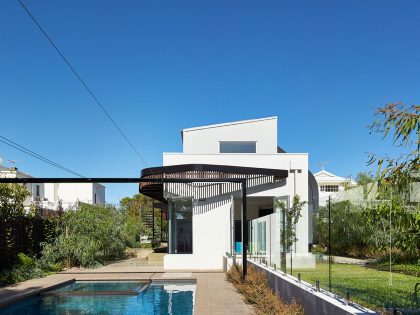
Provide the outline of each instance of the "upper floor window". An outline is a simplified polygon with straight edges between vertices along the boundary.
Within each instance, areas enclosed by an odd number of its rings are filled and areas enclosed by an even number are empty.
[[[256,142],[254,141],[221,141],[220,144],[220,153],[256,153]]]
[[[337,185],[324,185],[320,186],[320,191],[325,192],[338,192],[339,190],[339,186]]]

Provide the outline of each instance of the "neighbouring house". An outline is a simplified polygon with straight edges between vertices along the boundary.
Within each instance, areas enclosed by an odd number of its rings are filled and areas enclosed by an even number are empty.
[[[184,129],[181,132],[183,151],[179,153],[163,153],[163,166],[143,169],[141,174],[142,178],[188,178],[192,179],[239,178],[247,178],[247,217],[248,221],[267,216],[280,211],[276,206],[276,200],[283,200],[289,206],[294,195],[298,194],[305,203],[297,227],[297,241],[294,248],[295,262],[299,267],[299,261],[308,262],[313,265],[314,261],[310,249],[312,241],[312,213],[318,206],[318,191],[315,180],[308,168],[308,153],[287,153],[278,146],[277,131],[277,117],[239,121]],[[166,204],[168,213],[168,253],[164,258],[164,269],[219,270],[224,268],[224,256],[229,255],[240,254],[241,230],[241,186],[233,183],[142,183],[139,188],[140,192]]]
[[[326,204],[328,197],[340,192],[342,192],[347,188],[355,187],[357,184],[356,182],[348,178],[338,176],[332,173],[327,171],[323,168],[322,170],[314,174],[315,179],[317,183],[319,191],[319,205],[322,206]]]
[[[32,195],[25,200],[24,204],[28,209],[31,204],[36,203],[43,208],[54,210],[61,208],[65,210],[75,206],[78,202],[82,202],[90,204],[105,204],[105,186],[98,183],[30,183],[25,185],[31,194]],[[34,177],[21,171],[14,167],[5,167],[0,165],[0,177],[5,178],[31,178]]]

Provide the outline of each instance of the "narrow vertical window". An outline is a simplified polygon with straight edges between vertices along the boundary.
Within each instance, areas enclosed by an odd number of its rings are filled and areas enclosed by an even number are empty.
[[[168,203],[169,221],[169,254],[192,254],[192,199],[170,199]]]

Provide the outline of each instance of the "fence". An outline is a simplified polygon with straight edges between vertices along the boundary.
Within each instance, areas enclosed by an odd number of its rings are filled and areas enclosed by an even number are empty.
[[[33,255],[39,255],[42,249],[41,244],[43,242],[49,241],[55,237],[55,224],[53,220],[33,217],[18,217],[11,219],[0,219],[0,269],[10,268],[13,264],[18,253],[23,253]]]
[[[249,225],[249,245],[250,259],[298,279],[315,290],[324,289],[345,300],[349,303],[357,303],[384,313],[407,314],[420,314],[420,308],[420,225],[418,221],[420,214],[419,204],[400,203],[397,199],[386,200],[354,198],[347,193],[323,201],[319,210],[312,214],[313,244],[310,253],[302,254],[293,247],[286,248],[282,240],[282,232],[285,228],[284,217],[280,211],[251,221]]]

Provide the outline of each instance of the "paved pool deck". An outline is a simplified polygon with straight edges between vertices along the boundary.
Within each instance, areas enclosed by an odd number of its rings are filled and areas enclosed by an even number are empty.
[[[195,299],[194,314],[199,315],[216,315],[239,314],[244,315],[253,313],[252,307],[244,302],[243,298],[230,283],[226,281],[225,273],[221,272],[210,272],[202,271],[198,272],[184,271],[164,271],[162,266],[154,265],[138,265],[117,263],[95,269],[71,269],[67,271],[41,278],[29,280],[21,283],[0,288],[0,307],[11,304],[15,302],[37,294],[42,291],[76,280],[143,280],[147,281],[154,280],[196,280],[197,285]]]

